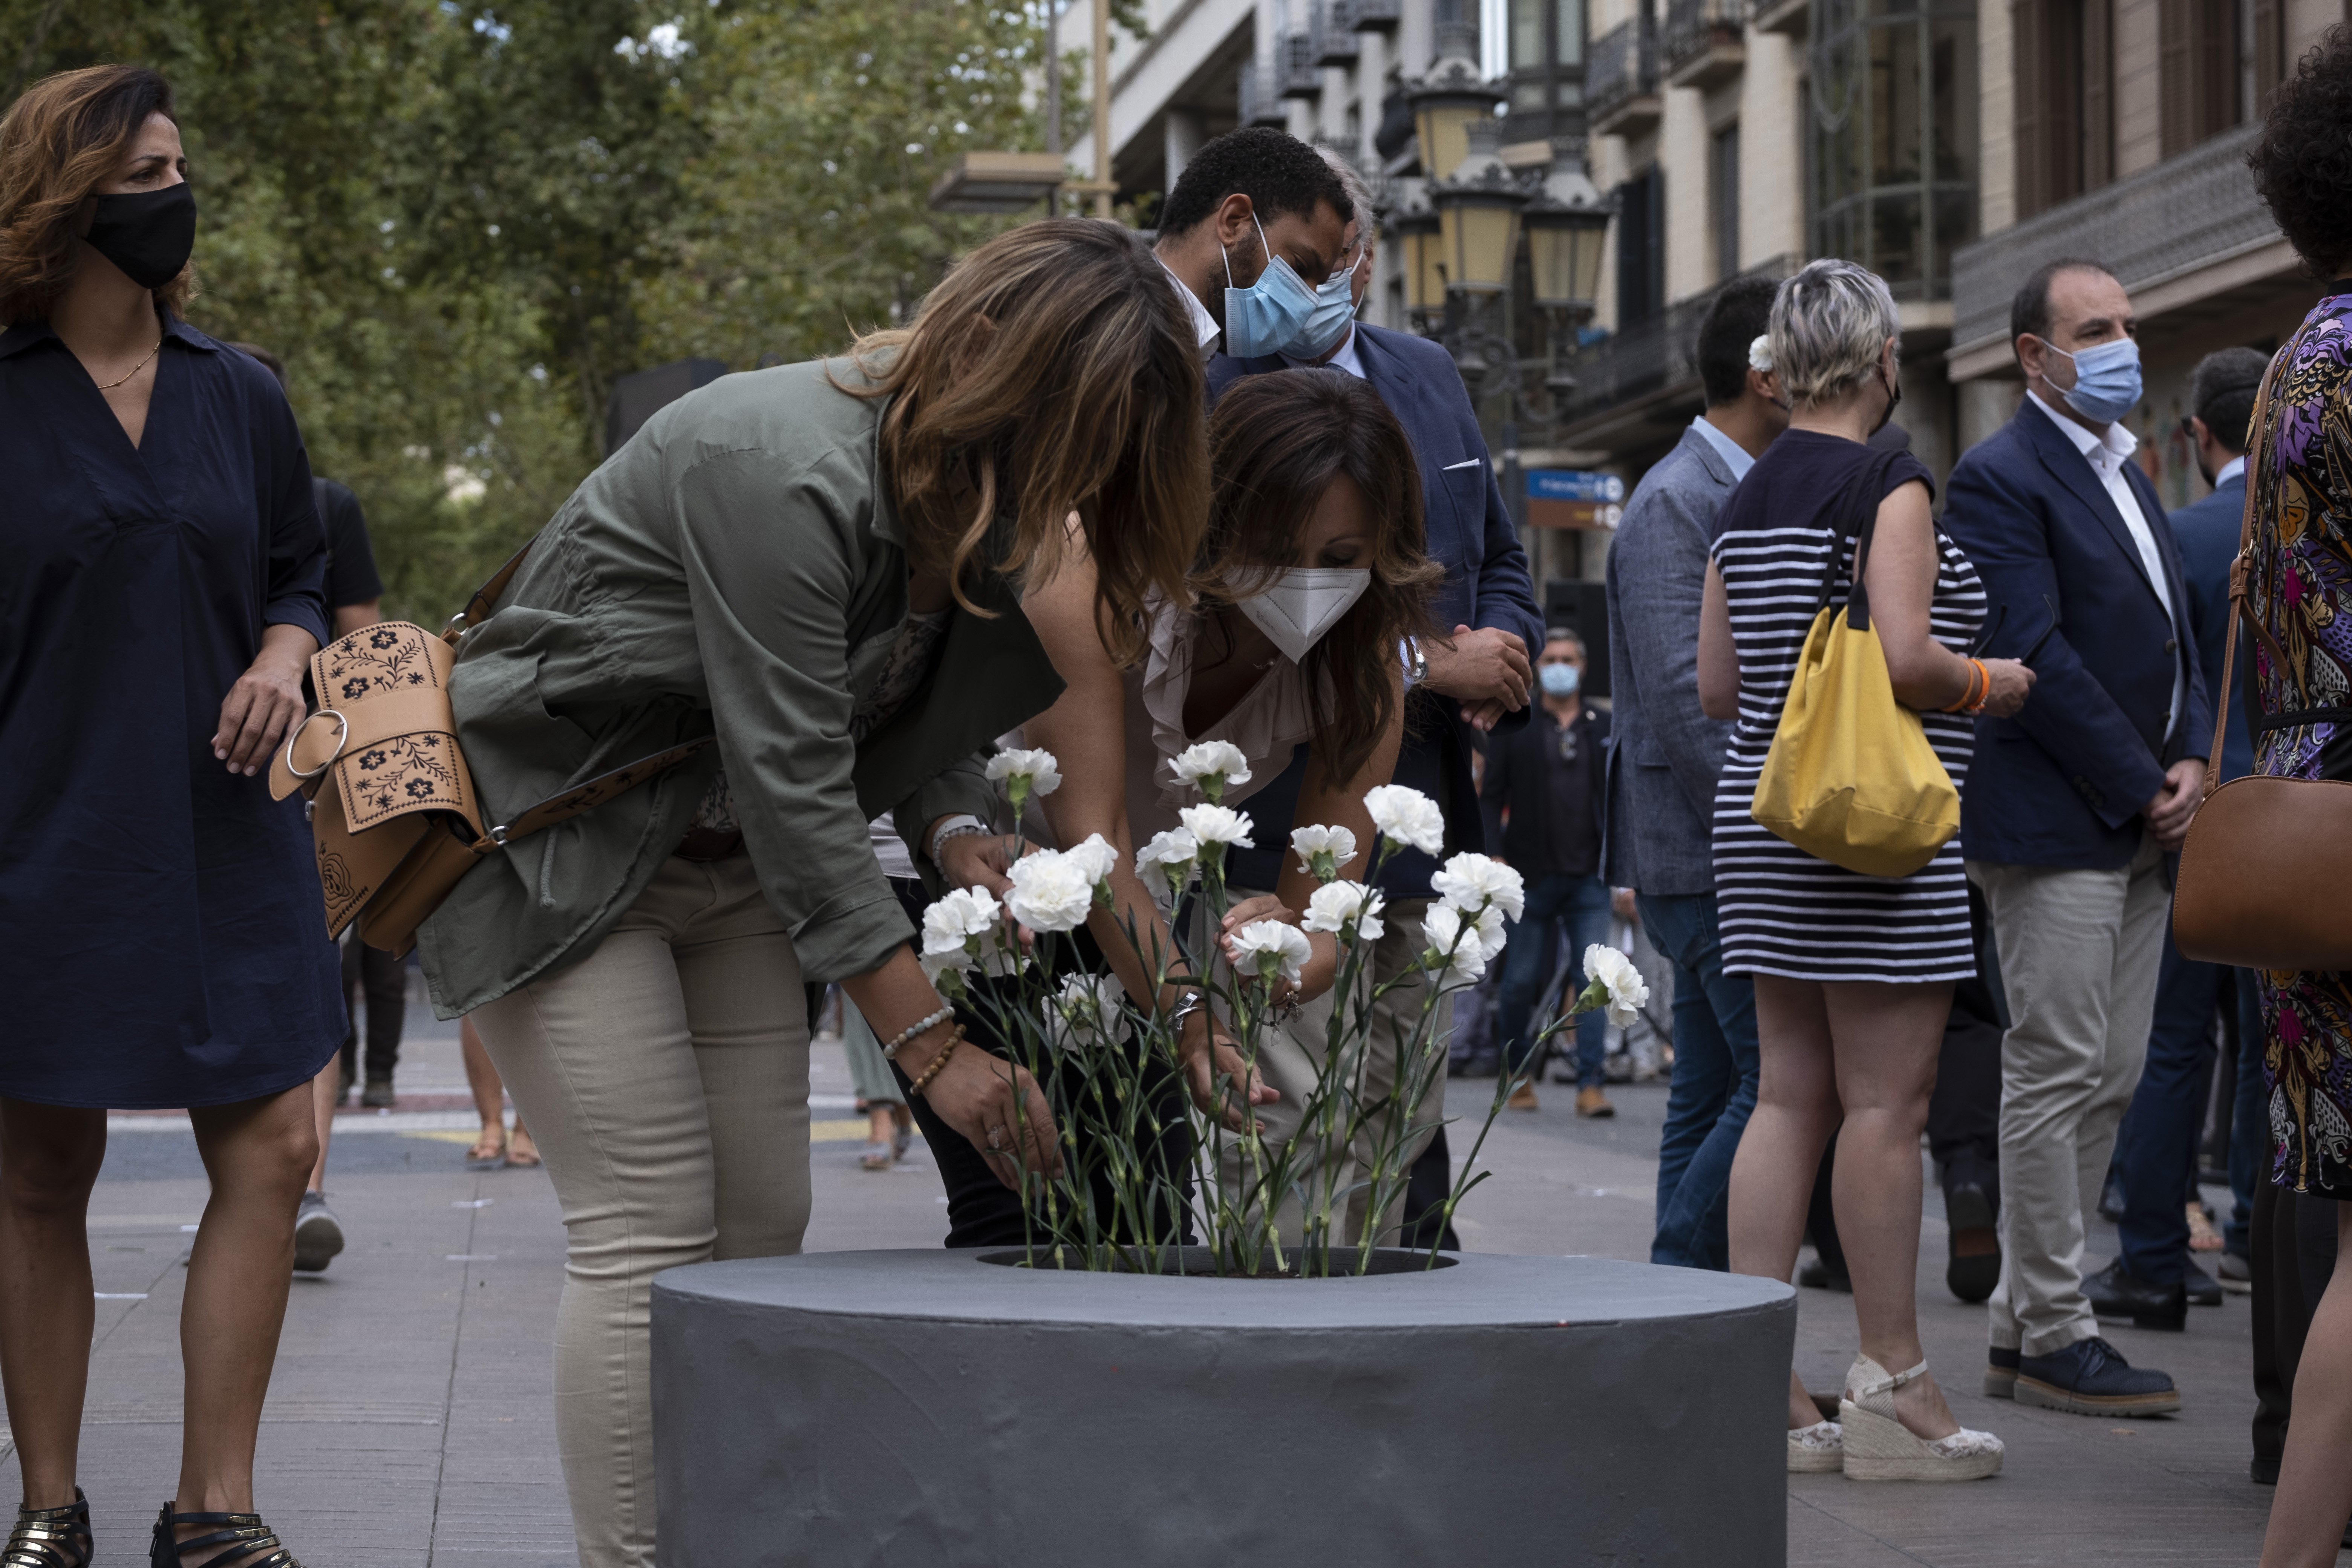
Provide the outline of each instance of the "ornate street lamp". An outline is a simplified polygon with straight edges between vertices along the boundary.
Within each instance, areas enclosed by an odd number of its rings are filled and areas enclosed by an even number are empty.
[[[1408,85],[1406,95],[1413,114],[1423,175],[1431,179],[1444,178],[1461,165],[1468,153],[1465,131],[1471,121],[1490,116],[1504,93],[1482,79],[1476,60],[1476,27],[1464,22],[1439,22],[1435,26],[1437,56],[1427,75]]]
[[[1432,318],[1443,313],[1445,302],[1445,273],[1443,262],[1442,225],[1438,213],[1424,204],[1417,203],[1392,218],[1393,228],[1402,244],[1407,310],[1417,318]]]
[[[1469,153],[1452,176],[1432,183],[1427,191],[1441,218],[1441,245],[1448,289],[1493,296],[1509,289],[1517,256],[1519,217],[1532,193],[1499,158],[1500,127],[1491,118],[1469,121],[1464,128]]]
[[[1552,139],[1553,161],[1546,179],[1519,216],[1528,236],[1535,304],[1580,321],[1590,320],[1596,309],[1599,280],[1613,204],[1594,187],[1585,170],[1585,142],[1582,137],[1560,136]]]

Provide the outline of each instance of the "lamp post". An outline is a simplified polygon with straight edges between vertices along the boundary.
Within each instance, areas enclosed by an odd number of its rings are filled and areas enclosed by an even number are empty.
[[[1528,237],[1535,303],[1551,321],[1551,369],[1545,384],[1556,398],[1575,388],[1564,363],[1574,345],[1562,340],[1595,314],[1600,274],[1614,204],[1597,190],[1586,172],[1584,138],[1563,136],[1552,138],[1553,161],[1544,180],[1519,216]]]
[[[1476,60],[1476,30],[1474,25],[1454,20],[1435,24],[1436,58],[1427,74],[1406,87],[1418,140],[1422,173],[1429,180],[1453,174],[1467,155],[1466,128],[1471,121],[1490,116],[1503,94],[1481,77]]]
[[[1500,128],[1491,118],[1468,121],[1463,128],[1467,154],[1451,176],[1432,182],[1427,190],[1440,218],[1439,247],[1448,293],[1463,296],[1463,313],[1449,346],[1475,397],[1488,374],[1511,360],[1510,344],[1486,327],[1486,302],[1509,292],[1516,267],[1520,214],[1532,194],[1499,159]]]
[[[1425,326],[1444,312],[1446,293],[1444,269],[1442,261],[1442,221],[1436,209],[1418,201],[1391,219],[1393,230],[1401,241],[1407,309],[1417,323]]]

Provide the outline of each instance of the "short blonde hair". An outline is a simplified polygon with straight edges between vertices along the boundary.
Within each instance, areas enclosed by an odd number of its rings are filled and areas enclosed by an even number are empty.
[[[1888,338],[1900,338],[1899,315],[1887,286],[1880,277],[1856,263],[1826,258],[1811,263],[1780,285],[1770,310],[1769,334],[1774,368],[1792,405],[1810,406],[1837,399],[1874,374]]]

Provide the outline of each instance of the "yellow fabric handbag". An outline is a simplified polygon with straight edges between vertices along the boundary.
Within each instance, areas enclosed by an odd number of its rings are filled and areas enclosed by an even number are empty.
[[[1820,603],[1799,658],[1750,806],[1753,820],[1812,856],[1855,872],[1884,878],[1906,877],[1928,864],[1959,827],[1959,800],[1951,779],[1926,736],[1920,716],[1895,700],[1881,641],[1871,623],[1864,575],[1885,478],[1895,454],[1879,453],[1846,493]],[[1843,608],[1831,606],[1844,539],[1858,531],[1852,590]]]

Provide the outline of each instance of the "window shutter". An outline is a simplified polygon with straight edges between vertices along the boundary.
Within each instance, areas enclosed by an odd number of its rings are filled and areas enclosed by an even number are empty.
[[[2191,146],[2204,133],[2198,129],[2200,105],[2192,81],[2191,38],[2195,29],[2191,10],[2204,8],[2200,0],[2158,0],[2160,154],[2168,158]]]
[[[2105,184],[2114,179],[2114,98],[2113,0],[2083,0],[2081,17],[2081,160],[2077,183],[2066,195],[2070,197]]]
[[[2049,0],[2011,0],[2011,12],[2012,51],[2012,151],[2017,214],[2021,220],[2049,206],[2048,54],[2046,45]]]

